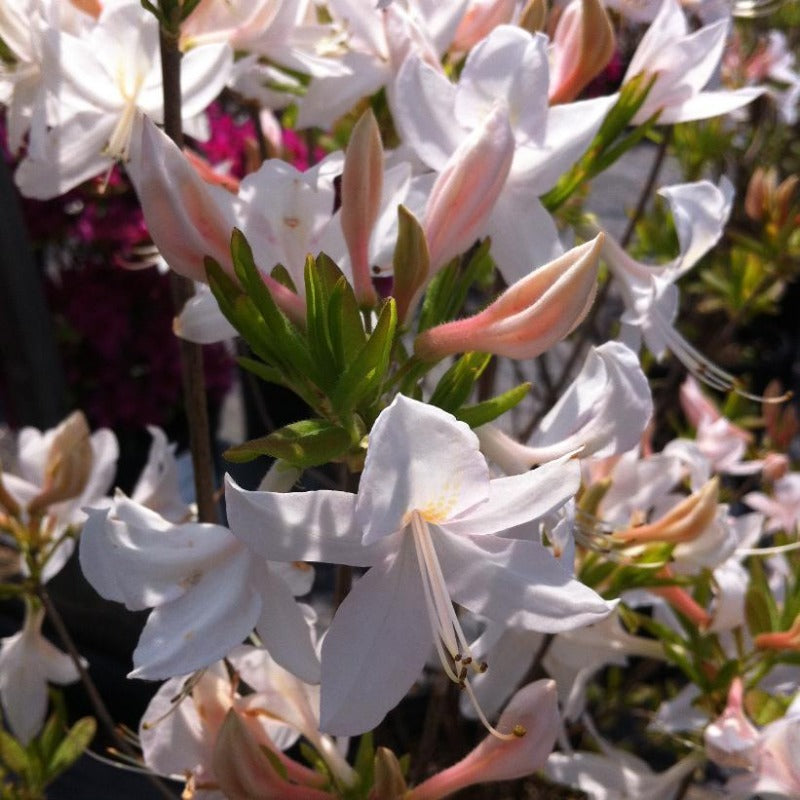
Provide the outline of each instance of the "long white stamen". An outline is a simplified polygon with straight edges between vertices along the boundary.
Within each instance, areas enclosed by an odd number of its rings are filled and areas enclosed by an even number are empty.
[[[482,723],[491,734],[503,740],[511,740],[525,735],[525,731],[520,725],[508,733],[502,733],[491,725],[480,707],[467,677],[470,668],[479,674],[487,669],[485,662],[478,662],[474,657],[450,598],[442,570],[432,541],[428,522],[422,513],[415,510],[410,515],[409,522],[420,569],[427,610],[435,647],[443,668],[448,677],[466,691]]]

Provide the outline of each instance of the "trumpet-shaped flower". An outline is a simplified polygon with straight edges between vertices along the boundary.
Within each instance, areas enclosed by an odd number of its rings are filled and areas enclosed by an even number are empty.
[[[305,594],[310,587],[307,570],[292,575],[292,569],[256,560],[224,526],[198,523],[172,524],[158,514],[135,503],[119,493],[110,510],[91,510],[80,540],[80,564],[87,579],[103,598],[124,603],[129,610],[153,608],[134,652],[132,678],[160,679],[197,670],[225,656],[256,628],[276,659],[310,682],[318,680],[318,660],[312,648],[302,608],[294,600],[293,594]]]
[[[258,746],[266,748],[286,771],[285,777],[301,784],[320,785],[324,780],[319,774],[283,755],[282,751],[292,746],[304,731],[285,712],[293,708],[294,695],[282,696],[278,685],[272,685],[272,676],[277,666],[266,651],[243,645],[231,652],[226,660],[236,670],[232,678],[223,662],[216,662],[195,679],[191,676],[175,677],[163,684],[151,701],[142,718],[139,732],[145,764],[157,773],[182,778],[199,791],[209,791],[219,785],[222,773],[230,772],[232,759],[225,753],[220,741],[229,715],[234,713]],[[280,788],[291,789],[290,785],[275,772],[268,784],[260,788],[276,790],[270,797],[289,797],[294,795],[280,793]],[[240,693],[240,678],[254,691],[248,694]]]
[[[560,724],[555,686],[552,680],[541,680],[524,686],[516,693],[501,715],[498,724],[500,728],[514,729],[519,727],[527,732],[525,736],[509,741],[502,741],[490,735],[459,762],[433,776],[409,791],[404,800],[438,800],[474,784],[520,778],[531,774],[543,766],[554,745]]]
[[[603,236],[599,235],[595,239],[573,249],[531,273],[511,286],[482,312],[471,317],[443,324],[425,331],[415,340],[415,353],[424,360],[437,360],[447,355],[469,351],[479,351],[515,358],[534,358],[568,335],[583,319],[594,299],[597,285],[597,271]]]
[[[733,91],[722,90],[710,91],[703,90],[712,77],[720,61],[728,32],[729,19],[720,19],[690,34],[686,17],[677,0],[663,0],[659,11],[640,43],[629,64],[623,83],[640,74],[656,75],[656,79],[643,104],[633,119],[633,124],[641,124],[658,111],[660,123],[675,123],[708,118],[727,113],[749,103],[765,90],[758,88],[745,88]]]
[[[416,56],[409,56],[398,74],[395,94],[390,97],[398,128],[403,140],[429,169],[440,173],[456,149],[489,116],[498,100],[506,105],[514,137],[514,152],[511,166],[492,211],[475,236],[492,236],[492,254],[507,283],[511,284],[529,274],[531,252],[543,255],[542,260],[556,257],[562,250],[553,220],[538,200],[584,152],[615,98],[608,97],[552,107],[548,106],[549,71],[546,36],[501,24],[471,50],[457,84],[452,84],[443,74]]]
[[[0,699],[5,717],[12,733],[25,745],[39,731],[44,721],[48,702],[47,683],[68,684],[78,680],[78,672],[70,657],[59,650],[42,636],[41,629],[45,614],[43,609],[33,610],[27,606],[23,629],[18,633],[0,641]]]
[[[483,452],[509,475],[523,472],[535,465],[564,456],[578,449],[580,458],[591,456],[603,458],[621,454],[636,446],[651,417],[653,404],[649,385],[635,354],[621,342],[608,342],[602,346],[591,348],[577,377],[565,390],[557,403],[540,422],[528,445],[519,443],[491,424],[477,430]]]
[[[338,609],[322,648],[321,728],[343,736],[369,730],[407,693],[434,645],[446,674],[469,692],[469,674],[479,670],[452,605],[453,601],[491,619],[511,620],[525,627],[552,632],[570,629],[603,618],[613,606],[576,580],[537,541],[503,538],[502,532],[540,517],[566,501],[578,488],[578,465],[571,463],[555,463],[520,476],[491,480],[475,434],[444,411],[399,395],[379,416],[372,431],[358,495],[335,491],[285,494],[243,491],[228,477],[226,492],[231,529],[260,555],[281,561],[310,560],[370,567]]]
[[[47,119],[42,116],[32,130],[28,156],[21,162],[15,177],[20,190],[27,196],[39,198],[54,197],[107,170],[118,160],[127,161],[144,113],[159,122],[163,115],[162,79],[158,46],[158,22],[134,0],[123,0],[105,7],[92,31],[80,38],[51,28],[42,38],[44,87],[47,94]],[[193,118],[202,112],[219,93],[225,84],[232,64],[232,55],[228,45],[209,45],[192,49],[182,60],[182,112],[185,119]]]

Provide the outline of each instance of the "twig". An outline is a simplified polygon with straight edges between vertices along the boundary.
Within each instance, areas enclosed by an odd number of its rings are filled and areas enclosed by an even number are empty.
[[[114,741],[120,751],[133,760],[139,761],[139,756],[125,738],[121,736],[100,694],[90,676],[60,613],[52,602],[44,586],[39,586],[37,593],[53,626],[75,667],[96,715]],[[147,770],[144,774],[161,796],[167,800],[175,800],[175,796],[161,780],[158,776]]]
[[[203,522],[218,522],[218,512],[214,497],[214,473],[203,363],[203,354],[201,346],[181,338],[179,342],[184,402],[189,434],[189,441],[193,467],[195,491],[199,520]],[[181,53],[179,49],[177,36],[160,26],[160,44],[164,105],[164,130],[179,148],[183,148],[183,136],[181,106],[180,71]],[[194,287],[190,280],[174,272],[170,275],[174,309],[178,314],[194,293]]]

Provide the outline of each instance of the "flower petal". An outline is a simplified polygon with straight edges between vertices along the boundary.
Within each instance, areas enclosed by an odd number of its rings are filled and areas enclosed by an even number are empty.
[[[416,510],[437,521],[456,517],[485,501],[489,494],[489,476],[487,463],[479,450],[478,439],[468,426],[441,409],[398,395],[387,409],[380,414],[372,430],[355,509],[355,513],[364,531],[363,543],[369,544],[402,528],[406,523],[409,512]]]
[[[419,674],[432,648],[432,633],[429,625],[421,576],[411,536],[405,538],[395,558],[374,567],[357,582],[337,612],[322,646],[321,729],[334,735],[354,735],[374,728],[389,710],[401,700]]]
[[[593,623],[605,617],[615,606],[616,602],[607,602],[591,589],[578,581],[538,542],[485,537],[477,539],[451,535],[446,529],[438,529],[433,541],[448,588],[454,601],[474,612],[496,621],[544,632],[556,633]]]

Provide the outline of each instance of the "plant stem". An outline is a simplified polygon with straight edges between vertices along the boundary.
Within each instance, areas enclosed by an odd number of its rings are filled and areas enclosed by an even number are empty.
[[[195,491],[199,521],[204,522],[218,522],[218,514],[214,496],[214,473],[203,363],[203,354],[201,346],[181,338],[179,342],[184,400],[193,468]],[[181,53],[178,44],[178,36],[161,25],[160,37],[164,106],[164,131],[182,149],[184,141],[183,137],[181,107],[180,72]],[[174,307],[177,314],[194,294],[192,281],[173,272],[171,276],[171,287]],[[174,24],[171,30],[179,30],[179,24]],[[176,13],[180,14],[180,8],[176,6]]]
[[[52,602],[44,586],[39,586],[37,593],[54,628],[73,663],[79,675],[95,714],[114,741],[120,751],[134,761],[140,760],[139,755],[119,732],[98,690],[88,672],[60,613]],[[143,773],[157,791],[159,795],[167,800],[175,800],[175,796],[161,780],[158,776],[147,770]]]

